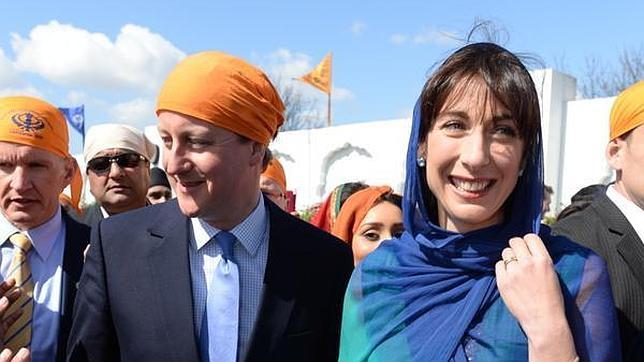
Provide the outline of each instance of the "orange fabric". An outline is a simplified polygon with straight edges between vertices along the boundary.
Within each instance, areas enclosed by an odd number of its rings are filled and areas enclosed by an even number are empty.
[[[69,153],[69,137],[67,125],[65,118],[58,108],[40,99],[24,96],[0,97],[0,141],[22,144],[39,148],[64,158],[72,157]],[[72,205],[77,209],[82,186],[82,179],[77,166],[71,183]]]
[[[205,121],[266,145],[268,144],[284,121],[284,106],[277,91],[263,72],[243,60],[221,52],[209,51],[191,55],[179,63],[165,80],[158,98],[156,113],[163,111],[172,111]]]
[[[318,65],[309,73],[301,77],[300,79],[305,82],[317,88],[323,92],[330,94],[331,92],[331,86],[332,78],[331,80],[332,70],[332,53],[328,53]]]
[[[374,205],[381,196],[393,192],[389,186],[371,186],[367,188],[359,191],[350,196],[343,205],[332,228],[332,234],[350,244],[351,244],[353,236],[368,212]]]
[[[638,127],[644,123],[644,80],[631,86],[618,95],[612,107],[610,118],[610,139],[611,141]]]
[[[286,175],[282,166],[280,162],[276,159],[272,158],[269,162],[266,169],[262,174],[262,175],[271,179],[277,183],[280,187],[282,193],[286,193],[287,189]]]

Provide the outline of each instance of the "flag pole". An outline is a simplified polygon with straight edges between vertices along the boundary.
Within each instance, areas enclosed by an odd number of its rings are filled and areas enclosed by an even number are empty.
[[[329,92],[328,95],[328,100],[327,117],[327,126],[330,127],[332,123],[331,120],[331,92]]]

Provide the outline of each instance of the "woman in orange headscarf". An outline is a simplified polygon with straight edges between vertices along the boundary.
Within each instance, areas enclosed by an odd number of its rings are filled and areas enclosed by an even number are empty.
[[[401,235],[403,231],[403,222],[401,206],[401,196],[394,193],[389,186],[371,186],[357,192],[350,196],[341,208],[336,221],[332,228],[332,234],[350,244],[353,252],[354,260],[355,266],[365,257],[379,246],[381,242]]]

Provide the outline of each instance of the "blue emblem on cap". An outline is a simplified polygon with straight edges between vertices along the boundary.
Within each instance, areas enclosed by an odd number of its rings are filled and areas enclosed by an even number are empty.
[[[27,132],[35,132],[45,128],[45,120],[38,115],[30,112],[25,112],[23,113],[18,113],[12,116],[13,123],[21,129]]]

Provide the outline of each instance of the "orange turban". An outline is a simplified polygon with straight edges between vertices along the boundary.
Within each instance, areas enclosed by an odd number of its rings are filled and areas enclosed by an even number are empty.
[[[194,117],[226,129],[260,143],[267,145],[274,136],[284,120],[284,106],[277,92],[266,75],[262,71],[243,60],[221,52],[210,51],[194,54],[181,61],[170,74],[163,85],[157,103],[157,115],[162,111],[171,111]]]
[[[354,234],[370,209],[374,206],[378,199],[384,195],[393,192],[389,186],[371,186],[355,193],[348,198],[341,208],[336,220],[332,227],[331,233],[346,242],[351,244]]]
[[[276,182],[279,186],[282,192],[282,193],[286,193],[287,189],[286,176],[283,168],[280,162],[276,159],[272,158],[269,162],[266,169],[262,174],[264,176]]]
[[[644,123],[644,81],[641,81],[631,86],[619,94],[613,105],[610,116],[610,139],[611,141],[636,128]]]
[[[57,108],[46,102],[39,99],[25,96],[0,97],[0,141],[15,143],[36,147],[52,153],[63,158],[72,157],[69,153],[69,138],[67,124],[64,116]],[[79,169],[75,166],[75,173],[71,184],[72,204],[77,209],[82,185],[82,181]]]

